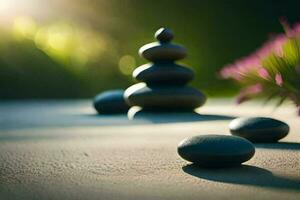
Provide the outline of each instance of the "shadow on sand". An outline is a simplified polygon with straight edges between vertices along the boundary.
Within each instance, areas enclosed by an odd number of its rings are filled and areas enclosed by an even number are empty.
[[[199,114],[194,112],[188,113],[174,113],[171,112],[167,113],[139,113],[134,115],[136,116],[129,116],[129,120],[126,114],[118,115],[97,114],[81,115],[81,117],[86,117],[101,120],[106,120],[110,119],[115,122],[119,120],[124,121],[128,121],[130,125],[131,124],[138,124],[151,123],[155,124],[166,123],[190,122],[205,121],[228,120],[231,120],[237,117],[233,116],[222,115],[204,114]]]
[[[300,143],[290,142],[280,142],[276,143],[263,143],[255,144],[255,146],[256,148],[271,149],[289,150],[300,150]]]
[[[201,114],[194,112],[186,112],[188,113],[182,112],[165,112],[167,113],[162,112],[158,113],[145,112],[139,111],[141,112],[131,113],[128,114],[129,119],[133,119],[138,121],[142,120],[154,123],[167,123],[188,122],[205,121],[226,120],[231,120],[237,117],[233,116],[220,115],[206,114]]]
[[[36,117],[32,118],[28,117],[17,123],[6,123],[0,124],[0,131],[8,131],[15,130],[32,129],[41,128],[48,129],[52,128],[87,127],[94,127],[117,126],[131,126],[135,125],[156,124],[170,123],[187,122],[205,121],[224,120],[229,120],[235,118],[231,116],[217,115],[202,115],[195,113],[173,113],[169,114],[167,113],[165,114],[154,114],[137,118],[133,120],[129,120],[126,114],[101,115],[95,114],[69,114],[50,116]],[[8,141],[31,140],[45,140],[61,138],[65,137],[68,138],[68,136],[52,134],[50,135],[31,134],[21,135],[13,135],[9,133],[0,134],[0,141]]]
[[[183,171],[188,174],[199,178],[219,182],[236,184],[258,186],[260,187],[277,188],[295,190],[300,190],[300,179],[292,179],[284,177],[276,176],[272,172],[265,169],[253,166],[246,165],[242,165],[238,167],[233,168],[219,169],[211,169],[201,168],[194,164],[190,164],[182,167]]]

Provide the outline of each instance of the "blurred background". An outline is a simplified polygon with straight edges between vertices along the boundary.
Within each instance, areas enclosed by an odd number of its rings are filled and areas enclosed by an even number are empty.
[[[120,88],[126,88],[134,83],[131,74],[136,67],[147,62],[138,56],[137,51],[142,45],[154,41],[153,35],[156,30],[163,26],[171,28],[175,33],[175,42],[184,45],[188,50],[188,57],[181,61],[191,67],[196,72],[196,78],[191,84],[205,92],[209,97],[232,96],[240,89],[233,82],[221,80],[218,76],[218,71],[225,65],[239,58],[248,54],[257,48],[273,34],[283,32],[278,18],[285,17],[292,24],[300,20],[300,0],[189,0],[185,1],[179,0],[0,0],[0,99],[33,98],[89,98],[104,90]]]

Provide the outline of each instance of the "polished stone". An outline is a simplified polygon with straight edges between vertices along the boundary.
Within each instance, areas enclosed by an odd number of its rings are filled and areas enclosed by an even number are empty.
[[[174,35],[172,31],[170,29],[166,28],[161,28],[157,30],[155,34],[155,38],[162,43],[170,42],[174,37]]]
[[[100,115],[101,114],[118,114],[125,113],[128,111],[129,107],[125,100],[123,96],[124,92],[124,90],[109,90],[111,91],[106,91],[96,96],[94,100],[94,107]]]
[[[167,84],[174,85],[183,85],[187,83],[193,79],[194,75],[193,71],[190,69],[186,67],[176,64],[172,62],[168,62],[166,63],[152,63],[143,65],[134,70],[133,75],[134,78],[139,81],[145,82],[149,85],[155,85],[159,84],[163,85]]]
[[[255,152],[255,149],[252,143],[245,139],[240,137],[235,136],[219,135],[201,135],[199,136],[189,137],[181,141],[178,146],[178,153],[182,158],[186,160],[194,163],[201,167],[226,167],[235,166],[247,161],[252,158]]]
[[[139,49],[139,54],[144,58],[150,61],[154,61],[152,62],[159,61],[167,61],[165,60],[173,61],[185,58],[187,54],[187,50],[183,47],[179,45],[168,43],[160,44],[162,43],[156,42],[152,42],[154,43],[147,44],[143,46]]]
[[[149,87],[144,83],[139,83],[130,87],[125,91],[124,96],[125,98],[131,106],[139,106],[147,108],[158,109],[164,110],[174,109],[180,110],[185,109],[192,110],[204,104],[206,100],[206,96],[199,91],[193,88],[187,86],[177,87],[171,86]]]
[[[288,134],[289,130],[289,126],[285,123],[281,121],[275,119],[262,117],[252,117],[248,118],[239,118],[232,120],[230,124],[229,125],[230,132],[234,135],[240,136],[245,138],[253,142],[276,142],[281,139],[285,137]]]

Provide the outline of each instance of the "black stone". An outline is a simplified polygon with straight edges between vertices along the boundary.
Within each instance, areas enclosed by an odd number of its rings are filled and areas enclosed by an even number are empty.
[[[240,165],[242,163],[247,161],[252,158],[255,152],[255,148],[251,142],[243,138],[235,136],[219,135],[201,135],[187,138],[180,142],[177,149],[179,154],[182,158],[186,160],[194,163],[201,167],[227,167]]]
[[[139,53],[141,56],[150,61],[156,62],[157,61],[164,61],[168,60],[169,61],[173,61],[185,58],[187,54],[187,52],[185,48],[179,45],[173,44],[168,43],[162,44],[158,42],[152,42],[154,43],[147,44],[140,48]]]
[[[161,28],[157,30],[155,34],[155,38],[162,43],[166,43],[169,42],[174,38],[174,34],[173,33],[170,29],[166,28]]]
[[[126,102],[123,96],[124,92],[124,90],[110,90],[112,91],[108,91],[101,93],[95,97],[94,102],[94,107],[100,115],[101,114],[118,114],[127,113],[128,109],[129,111],[129,106]]]
[[[127,101],[128,99],[130,106],[138,106],[154,110],[155,109],[162,109],[160,110],[169,109],[167,110],[174,109],[181,110],[185,109],[192,110],[204,104],[207,98],[201,92],[197,90],[187,86],[177,87],[168,86],[150,87],[143,83],[139,83],[132,86],[126,90],[124,96]]]
[[[281,121],[275,119],[262,117],[251,117],[249,118],[239,118],[232,120],[230,124],[229,125],[230,132],[234,135],[240,136],[245,138],[253,142],[276,142],[284,137],[288,134],[289,130],[289,126],[285,123]]]
[[[173,85],[184,85],[193,79],[194,75],[193,71],[190,69],[186,67],[176,64],[172,62],[168,62],[166,63],[152,63],[143,65],[134,70],[133,75],[133,76],[136,80],[146,82],[148,86],[149,85],[164,85],[168,84]]]

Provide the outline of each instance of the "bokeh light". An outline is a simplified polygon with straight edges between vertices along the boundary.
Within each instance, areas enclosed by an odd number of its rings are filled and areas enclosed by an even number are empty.
[[[36,23],[33,18],[26,16],[28,17],[19,17],[14,20],[13,28],[13,32],[14,36],[18,39],[22,39],[26,38],[27,39],[31,39],[34,37],[37,30],[37,26]]]
[[[131,75],[136,66],[136,62],[134,57],[130,55],[125,55],[121,57],[119,61],[119,68],[122,74],[123,73],[125,75]]]
[[[110,39],[90,29],[82,27],[66,22],[56,22],[46,25],[38,25],[32,17],[24,16],[23,17],[19,17],[14,20],[13,29],[13,33],[16,39],[19,40],[25,39],[32,40],[37,47],[55,60],[62,63],[62,64],[75,66],[84,66],[90,61],[101,58],[101,54],[108,50],[107,46],[110,40]]]

